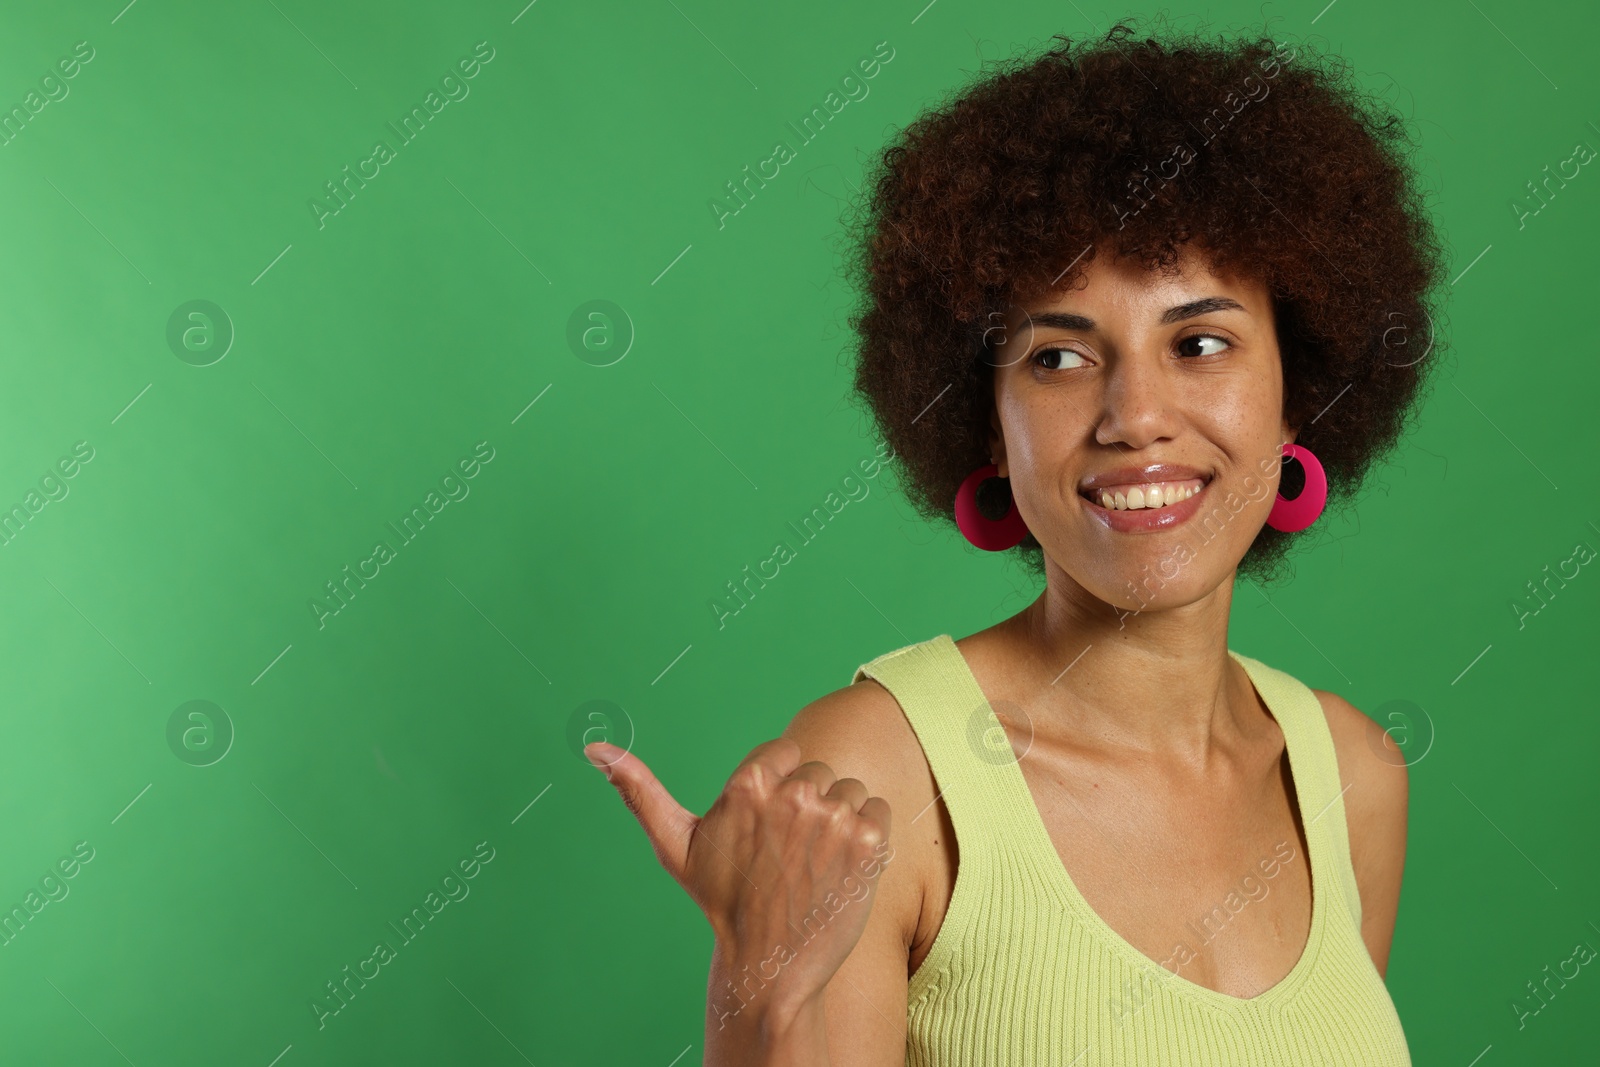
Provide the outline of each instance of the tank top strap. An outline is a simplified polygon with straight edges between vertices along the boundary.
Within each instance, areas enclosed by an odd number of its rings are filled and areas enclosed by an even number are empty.
[[[1027,792],[1018,790],[1016,756],[1006,734],[950,634],[943,634],[881,655],[857,668],[851,682],[867,677],[878,681],[894,696],[917,737],[934,778],[938,795],[948,810],[965,866],[991,872],[998,831],[1027,826],[1036,816]],[[906,820],[921,817],[922,813],[908,813]]]
[[[1291,674],[1229,649],[1230,654],[1244,667],[1258,693],[1284,733],[1293,777],[1315,872],[1331,871],[1358,930],[1361,922],[1361,905],[1350,851],[1344,801],[1335,745],[1322,706],[1312,689]]]
[[[996,828],[1025,829],[1039,819],[1009,739],[951,636],[945,633],[889,652],[857,667],[851,682],[867,677],[877,680],[895,697],[917,737],[965,857],[988,868],[994,846],[1002,844],[1035,860],[1042,870],[1053,870],[1056,861],[1053,845],[1020,831],[1007,843],[996,837]],[[1361,921],[1361,905],[1352,861],[1336,749],[1320,702],[1308,686],[1292,675],[1230,649],[1229,653],[1239,662],[1284,734],[1314,872],[1330,872],[1358,929]]]

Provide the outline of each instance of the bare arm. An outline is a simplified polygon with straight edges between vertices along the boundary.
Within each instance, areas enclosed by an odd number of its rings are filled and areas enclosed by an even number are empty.
[[[1386,974],[1395,929],[1406,851],[1408,807],[1408,773],[1405,759],[1380,725],[1336,694],[1314,690],[1323,706],[1335,744],[1345,800],[1352,861],[1361,902],[1361,934],[1380,976]]]
[[[704,817],[680,806],[639,757],[600,741],[585,747],[644,830],[658,860],[708,917],[715,940],[707,996],[706,1064],[805,1067],[887,1067],[904,1063],[907,907],[913,929],[918,901],[905,862],[895,865],[890,802],[875,782],[889,779],[896,748],[869,727],[887,721],[885,701],[898,717],[898,705],[874,682],[824,696],[797,715],[788,734],[757,746],[738,766]],[[875,780],[872,790],[854,774],[857,770]]]
[[[759,1003],[755,996],[743,1004],[726,990],[756,969],[756,964],[745,964],[726,955],[720,945],[714,950],[708,994],[704,1063],[708,1065],[759,1065],[763,1067],[830,1067],[824,1011],[821,1000],[815,997],[787,1007]]]
[[[866,781],[874,794],[885,798],[896,815],[892,849],[875,891],[877,899],[862,937],[824,991],[824,1012],[830,1067],[902,1067],[905,1061],[909,957],[922,907],[923,884],[920,863],[930,845],[923,839],[937,821],[913,819],[932,797],[931,777],[917,740],[893,696],[875,681],[864,680],[813,702],[798,713],[783,734],[799,743],[806,758],[824,761],[840,773]]]

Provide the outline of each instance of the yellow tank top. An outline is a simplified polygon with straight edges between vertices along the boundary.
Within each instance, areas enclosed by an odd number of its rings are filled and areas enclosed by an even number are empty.
[[[882,655],[857,668],[852,681],[872,677],[893,693],[919,740],[957,834],[958,867],[949,907],[932,947],[908,984],[907,1067],[1016,1067],[1020,1065],[1214,1067],[1387,1067],[1410,1064],[1408,1047],[1392,1001],[1360,935],[1360,903],[1350,854],[1335,748],[1316,694],[1292,676],[1231,650],[1283,732],[1308,845],[1313,898],[1309,937],[1299,961],[1280,982],[1254,998],[1233,997],[1194,983],[1148,957],[1122,938],[1089,907],[1063,865],[998,720],[952,637],[944,634]]]

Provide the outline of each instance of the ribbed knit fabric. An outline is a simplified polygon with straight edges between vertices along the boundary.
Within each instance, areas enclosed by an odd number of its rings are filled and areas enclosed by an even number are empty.
[[[1335,751],[1320,704],[1310,689],[1292,676],[1231,650],[1284,733],[1308,846],[1313,899],[1309,938],[1299,961],[1279,983],[1254,998],[1235,997],[1206,988],[1158,964],[1121,937],[1092,910],[1067,873],[999,723],[953,638],[942,635],[882,655],[858,668],[852,681],[871,676],[894,694],[919,739],[955,829],[959,858],[952,898],[931,950],[909,982],[907,1067],[993,1067],[1151,1065],[1166,1067],[1410,1067],[1408,1047],[1393,1003],[1360,935],[1360,905],[1350,853]]]

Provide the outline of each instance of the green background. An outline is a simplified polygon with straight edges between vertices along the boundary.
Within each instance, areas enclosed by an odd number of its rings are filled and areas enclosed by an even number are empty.
[[[5,673],[0,908],[18,907],[79,841],[94,854],[0,951],[6,1064],[691,1063],[700,1056],[710,931],[571,736],[589,701],[609,701],[617,731],[694,811],[709,805],[736,761],[872,656],[939,633],[970,634],[1023,607],[1035,593],[1023,571],[917,519],[884,474],[721,628],[710,603],[875,450],[876,435],[849,397],[849,293],[840,275],[840,212],[892,131],[995,60],[1157,10],[1039,2],[752,5],[717,2],[335,5],[279,0],[236,6],[117,1],[8,9],[0,42],[0,107],[19,105],[81,40],[94,55],[0,150],[1,509],[65,488],[0,549]],[[1411,843],[1388,981],[1418,1064],[1537,1064],[1594,1057],[1600,980],[1589,967],[1520,1030],[1510,1003],[1583,940],[1599,948],[1595,661],[1600,579],[1585,569],[1521,627],[1512,604],[1583,542],[1600,548],[1590,440],[1597,376],[1582,312],[1593,308],[1600,180],[1588,166],[1522,227],[1512,205],[1581,143],[1600,148],[1595,11],[1501,0],[1261,5],[1240,1],[1198,11],[1218,31],[1259,29],[1340,52],[1414,122],[1435,210],[1452,250],[1448,359],[1415,433],[1351,513],[1315,527],[1287,584],[1238,588],[1230,645],[1366,709],[1413,702]],[[321,1029],[311,1004],[484,841],[494,858]],[[882,41],[894,57],[808,145],[789,129]],[[403,147],[389,130],[481,41],[494,57]],[[494,454],[409,544],[389,531],[482,441]],[[798,156],[720,228],[709,202],[784,139]],[[396,154],[321,226],[309,203],[383,137]],[[397,554],[320,624],[310,603],[384,539]],[[195,299],[222,309],[185,347],[168,344],[169,321]],[[195,699],[222,709],[183,746],[167,727]],[[585,345],[569,343],[569,324],[597,299],[618,308]],[[79,441],[94,455],[68,479],[41,482]]]

